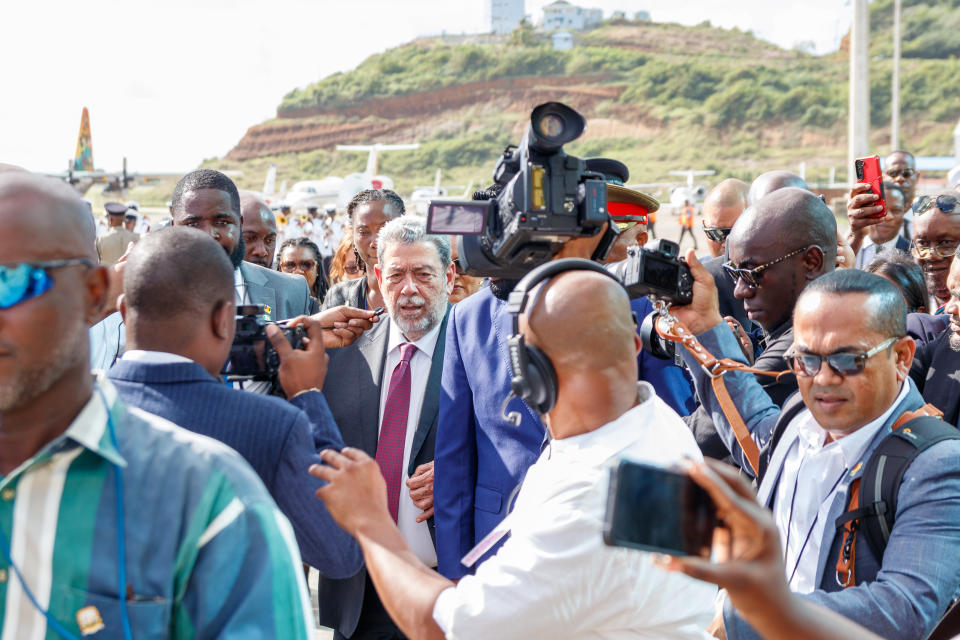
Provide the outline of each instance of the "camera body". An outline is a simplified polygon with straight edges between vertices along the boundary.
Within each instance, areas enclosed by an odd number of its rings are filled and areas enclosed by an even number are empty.
[[[690,304],[693,296],[693,280],[689,267],[679,256],[679,245],[669,240],[662,239],[629,252],[627,259],[613,266],[611,270],[620,277],[632,299],[645,296],[679,306]]]
[[[548,102],[533,108],[530,124],[518,148],[508,146],[495,165],[493,178],[500,191],[494,199],[483,201],[432,200],[428,212],[427,228],[429,233],[458,235],[458,256],[467,274],[481,277],[520,278],[533,268],[550,260],[571,238],[595,236],[608,220],[606,182],[602,174],[588,170],[585,160],[565,153],[562,146],[579,137],[585,128],[586,120],[572,108],[557,102]]]
[[[272,381],[276,379],[280,361],[279,355],[274,348],[266,334],[266,327],[270,324],[276,324],[294,349],[306,349],[303,338],[307,335],[301,326],[289,327],[281,323],[270,322],[266,318],[265,307],[261,305],[239,305],[237,309],[235,334],[228,361],[221,372],[229,378]]]

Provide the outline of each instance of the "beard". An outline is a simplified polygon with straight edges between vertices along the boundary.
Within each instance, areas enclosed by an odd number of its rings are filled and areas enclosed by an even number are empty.
[[[398,297],[391,310],[391,318],[397,325],[405,337],[411,341],[417,340],[430,331],[442,318],[446,310],[448,301],[446,295],[438,295],[432,299],[419,295]],[[405,305],[421,305],[425,307],[425,311],[419,318],[403,318],[399,308]]]
[[[238,238],[238,242],[232,253],[227,252],[234,270],[239,268],[245,257],[245,248],[246,250],[245,242],[242,235]]]
[[[71,369],[89,361],[89,343],[86,336],[88,330],[84,322],[75,322],[70,334],[60,336],[60,347],[50,352],[47,358],[40,360],[32,360],[24,365],[10,384],[0,385],[0,414],[19,408],[45,393]]]
[[[492,279],[489,280],[489,287],[493,295],[497,298],[503,301],[508,300],[510,294],[519,282],[519,279],[508,279],[502,278]]]
[[[948,328],[947,330],[951,332],[948,339],[949,345],[952,350],[956,352],[960,352],[960,334],[957,333]]]

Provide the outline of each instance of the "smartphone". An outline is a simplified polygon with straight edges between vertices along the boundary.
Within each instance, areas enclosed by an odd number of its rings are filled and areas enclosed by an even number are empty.
[[[718,525],[715,505],[707,493],[686,474],[629,460],[621,460],[611,473],[603,536],[606,545],[633,548],[676,555],[689,555],[710,558],[715,529]]]
[[[883,175],[880,166],[879,156],[874,155],[863,158],[859,158],[855,160],[855,169],[857,181],[861,183],[866,183],[870,185],[871,192],[880,196],[879,200],[873,203],[873,205],[879,205],[883,207],[882,211],[869,217],[872,218],[883,218],[886,214],[885,196],[883,185]]]

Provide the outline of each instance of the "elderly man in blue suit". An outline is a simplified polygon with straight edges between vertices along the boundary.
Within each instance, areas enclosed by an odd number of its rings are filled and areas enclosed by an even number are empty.
[[[946,425],[935,425],[946,434],[911,460],[896,494],[895,518],[880,558],[868,542],[864,527],[868,515],[859,515],[860,533],[851,539],[839,526],[869,459],[906,413],[918,410],[925,404],[908,374],[916,345],[906,333],[904,300],[898,289],[884,278],[853,269],[843,269],[816,279],[803,290],[794,311],[795,342],[788,355],[797,377],[802,406],[795,397],[786,402],[782,413],[750,373],[729,371],[722,377],[728,391],[750,434],[739,441],[721,407],[709,378],[692,355],[685,352],[701,402],[711,414],[734,459],[747,470],[755,463],[760,472],[758,499],[772,510],[784,547],[786,577],[793,592],[860,623],[884,638],[905,640],[925,637],[956,595],[960,584],[960,441]],[[744,361],[737,340],[718,312],[716,290],[710,276],[691,253],[687,257],[695,281],[693,303],[673,310],[712,356]],[[759,637],[727,602],[723,620],[728,639]],[[763,449],[758,459],[744,451]]]
[[[458,579],[473,569],[462,564],[460,559],[497,526],[512,508],[512,500],[527,470],[540,455],[546,432],[540,417],[524,401],[509,397],[511,374],[507,344],[512,322],[506,310],[506,299],[516,281],[492,280],[490,286],[454,306],[450,314],[444,363],[435,461],[436,485],[434,499],[437,545],[438,571],[450,579]],[[681,415],[689,414],[694,407],[689,383],[680,367],[642,351],[638,359],[640,378],[651,383],[659,396]],[[609,199],[653,211],[659,203],[644,194],[615,185],[608,185]],[[592,237],[569,240],[554,259],[569,257],[591,258],[601,240],[602,233]],[[653,308],[646,298],[630,302],[641,321]],[[646,241],[646,221],[636,217],[640,228],[630,230],[641,244]],[[488,546],[478,563],[493,555],[499,545]],[[629,218],[628,207],[620,216],[610,207],[616,221]]]
[[[269,333],[281,357],[280,382],[290,400],[247,393],[227,387],[216,378],[231,349],[235,326],[232,267],[226,255],[209,236],[191,229],[173,227],[149,234],[133,249],[124,272],[124,293],[121,306],[127,325],[128,350],[107,374],[127,405],[156,414],[190,430],[220,440],[240,453],[253,467],[284,514],[291,520],[303,560],[331,577],[349,577],[361,567],[362,560],[355,542],[331,520],[325,508],[313,495],[319,484],[307,472],[319,449],[343,447],[343,441],[320,389],[327,371],[320,323],[305,319],[311,340],[307,349],[294,351],[277,330]]]

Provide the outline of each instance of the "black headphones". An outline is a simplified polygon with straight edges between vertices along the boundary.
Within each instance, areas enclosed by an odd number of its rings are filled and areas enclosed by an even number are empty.
[[[558,385],[555,369],[546,354],[535,346],[525,344],[524,336],[519,332],[519,314],[526,312],[530,292],[540,283],[562,272],[577,270],[592,271],[608,276],[622,286],[620,279],[598,263],[578,258],[567,258],[549,262],[534,269],[519,282],[509,296],[507,310],[512,316],[512,334],[508,340],[512,376],[510,393],[503,405],[503,415],[515,426],[519,426],[521,416],[516,412],[505,413],[507,404],[513,396],[520,398],[542,415],[547,414],[556,404]]]

